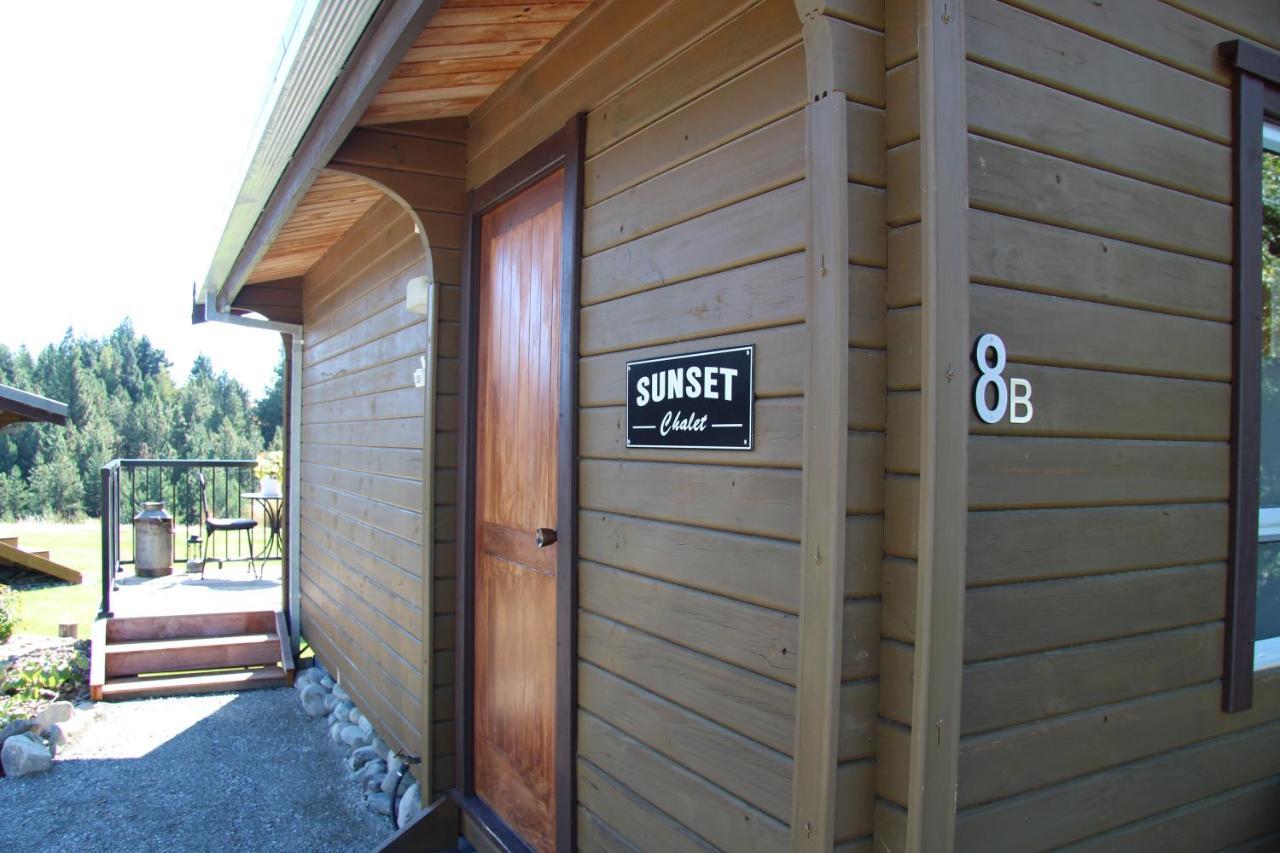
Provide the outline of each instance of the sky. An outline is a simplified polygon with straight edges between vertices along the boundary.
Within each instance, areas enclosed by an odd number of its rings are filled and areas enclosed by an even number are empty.
[[[279,334],[213,323],[191,326],[192,283],[203,281],[245,165],[251,136],[273,73],[293,0],[194,0],[4,4],[0,18],[0,161],[9,166],[0,189],[0,343],[37,350],[61,340],[68,327],[93,337],[105,335],[127,317],[171,358],[175,379],[183,380],[201,352],[258,396],[271,379],[280,348]]]

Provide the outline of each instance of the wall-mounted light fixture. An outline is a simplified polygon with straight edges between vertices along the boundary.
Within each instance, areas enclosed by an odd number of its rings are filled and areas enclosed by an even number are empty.
[[[424,315],[428,314],[429,297],[431,288],[434,283],[429,276],[419,276],[410,279],[407,284],[406,293],[406,309],[412,314]]]

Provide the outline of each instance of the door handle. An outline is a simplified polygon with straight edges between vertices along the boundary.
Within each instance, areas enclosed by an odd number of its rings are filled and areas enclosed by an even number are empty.
[[[557,540],[557,534],[556,530],[548,528],[538,528],[535,532],[535,543],[537,547],[542,548],[554,544]]]

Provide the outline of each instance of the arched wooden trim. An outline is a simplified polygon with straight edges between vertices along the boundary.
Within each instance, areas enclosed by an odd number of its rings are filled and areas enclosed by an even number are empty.
[[[431,295],[425,320],[427,336],[424,346],[422,465],[422,555],[420,600],[421,624],[421,683],[419,727],[420,735],[419,757],[423,761],[414,771],[418,781],[422,806],[429,804],[435,787],[433,776],[435,751],[433,741],[434,693],[434,569],[435,491],[436,374],[438,329],[438,293],[431,242],[425,226],[417,211],[395,187],[358,172],[331,165],[320,173],[341,174],[367,183],[400,206],[410,217],[422,245]]]

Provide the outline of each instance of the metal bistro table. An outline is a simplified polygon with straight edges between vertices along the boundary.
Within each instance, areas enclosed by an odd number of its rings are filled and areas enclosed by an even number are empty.
[[[259,492],[242,492],[241,497],[261,506],[268,533],[267,538],[260,552],[254,556],[254,560],[263,561],[270,559],[282,560],[282,542],[281,537],[283,496],[279,494],[272,495]]]

